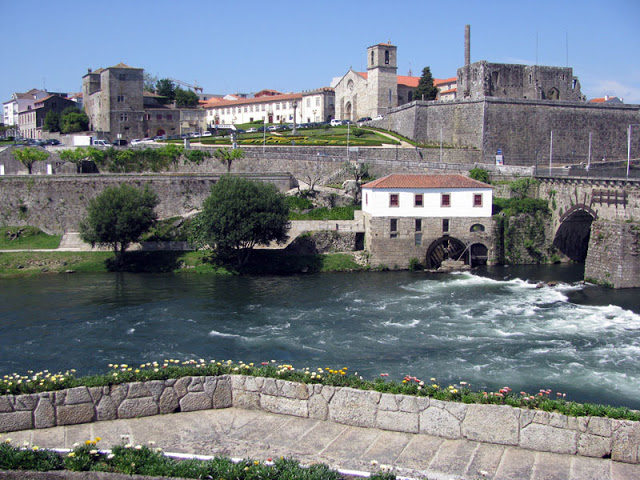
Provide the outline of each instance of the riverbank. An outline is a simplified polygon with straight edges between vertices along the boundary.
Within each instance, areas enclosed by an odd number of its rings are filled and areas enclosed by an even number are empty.
[[[132,273],[188,273],[230,275],[238,272],[233,265],[225,265],[220,262],[208,251],[136,251],[126,252],[122,262],[116,263],[113,252],[98,251],[82,252],[58,251],[6,251],[0,251],[0,278],[8,278],[50,274],[125,272]],[[290,255],[283,251],[267,250],[257,250],[252,253],[251,262],[242,269],[242,273],[255,274],[285,274],[356,271],[365,269],[356,262],[352,253],[342,253],[306,255]]]

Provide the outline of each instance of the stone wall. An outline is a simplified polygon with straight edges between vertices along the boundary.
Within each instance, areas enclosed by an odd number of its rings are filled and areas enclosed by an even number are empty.
[[[494,258],[493,219],[485,217],[453,217],[449,219],[449,228],[448,232],[443,232],[443,218],[422,218],[421,231],[415,232],[415,218],[397,218],[397,230],[392,237],[390,222],[391,217],[373,217],[364,214],[367,234],[365,238],[365,248],[370,252],[370,264],[374,267],[386,267],[394,269],[408,269],[411,258],[416,258],[424,266],[428,250],[432,243],[446,235],[460,240],[469,245],[479,243],[487,247],[489,258]],[[484,225],[485,232],[471,232],[471,227],[476,224]],[[416,234],[420,235],[420,244],[416,245]]]
[[[0,177],[0,225],[9,225],[16,226],[29,225],[36,226],[49,233],[63,233],[69,231],[77,231],[79,222],[85,217],[88,203],[107,187],[118,186],[124,183],[141,188],[148,184],[158,195],[160,202],[156,208],[159,218],[166,218],[185,214],[201,207],[203,201],[210,193],[211,186],[217,181],[219,175],[179,175],[173,174],[155,175],[122,174],[118,175],[73,175],[69,176],[55,175],[9,176]],[[244,175],[248,178],[274,183],[281,191],[292,188],[292,177],[287,174],[267,174],[265,175]]]
[[[591,146],[592,160],[605,158],[627,159],[627,129],[629,124],[640,123],[640,106],[619,104],[613,105],[591,104],[583,102],[554,101],[485,97],[481,99],[425,102],[418,101],[396,108],[382,120],[375,122],[376,126],[394,131],[422,143],[439,144],[441,136],[445,145],[468,147],[479,151],[478,163],[495,163],[495,155],[498,149],[502,149],[505,165],[549,165],[551,134],[553,130],[553,162],[558,163],[586,163],[588,158],[589,134],[592,133]],[[632,136],[632,152],[640,151],[640,136]]]
[[[302,384],[277,379],[235,375],[217,377],[194,377],[118,385],[107,387],[79,387],[67,390],[28,395],[0,395],[0,432],[5,432],[170,413],[232,407],[323,420],[360,427],[436,436],[451,439],[463,439],[492,444],[515,446],[532,450],[598,458],[610,458],[615,461],[640,464],[640,422],[618,420],[600,417],[569,417],[561,414],[495,405],[467,404],[441,401],[430,398],[397,395],[314,384]]]
[[[585,279],[591,281],[616,288],[640,288],[640,222],[627,222],[597,220],[592,223],[585,269]]]

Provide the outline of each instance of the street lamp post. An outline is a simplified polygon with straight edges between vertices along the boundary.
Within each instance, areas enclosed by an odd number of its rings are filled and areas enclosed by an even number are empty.
[[[296,117],[297,101],[295,100],[294,99],[292,103],[293,109],[293,126],[292,135],[296,135]]]

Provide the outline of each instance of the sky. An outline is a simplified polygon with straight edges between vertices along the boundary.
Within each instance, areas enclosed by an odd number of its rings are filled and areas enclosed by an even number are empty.
[[[366,47],[388,41],[397,46],[398,74],[419,76],[427,65],[435,78],[453,77],[464,62],[464,26],[471,25],[471,62],[480,61],[571,67],[588,99],[609,95],[621,96],[625,103],[640,104],[640,0],[592,0],[482,1],[458,0],[451,2],[355,0],[289,1],[181,1],[111,0],[107,2],[64,0],[0,0],[0,34],[3,39],[3,54],[0,61],[0,97],[4,103],[14,93],[36,88],[65,92],[81,92],[82,77],[90,69],[113,66],[121,62],[161,78],[172,78],[203,87],[205,93],[220,94],[274,89],[284,93],[310,90],[330,85],[332,78],[344,76],[349,70],[366,71]]]

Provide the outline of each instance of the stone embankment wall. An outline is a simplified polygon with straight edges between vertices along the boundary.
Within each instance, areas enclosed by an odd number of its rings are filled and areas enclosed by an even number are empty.
[[[217,377],[193,377],[117,385],[109,387],[79,387],[63,391],[13,396],[0,396],[0,432],[69,425],[122,418],[131,418],[176,412],[235,407],[335,422],[354,426],[437,436],[452,439],[467,439],[479,442],[516,446],[532,450],[602,458],[629,463],[640,463],[640,422],[594,417],[569,417],[560,414],[494,405],[466,404],[440,401],[425,397],[414,397],[328,386],[296,383],[277,379],[235,375]]]
[[[152,175],[128,174],[119,175],[74,175],[70,176],[52,175],[8,176],[0,177],[0,224],[16,226],[29,225],[36,226],[49,233],[63,233],[69,231],[77,231],[79,222],[85,217],[88,203],[107,187],[118,186],[124,183],[141,188],[148,184],[158,195],[160,202],[156,208],[159,218],[166,218],[185,214],[201,207],[204,200],[210,193],[211,186],[220,178],[216,175],[197,175],[161,174]],[[247,178],[274,183],[281,190],[287,190],[293,187],[293,178],[288,174],[247,175]]]
[[[640,222],[627,222],[598,220],[592,223],[585,269],[585,280],[617,288],[638,288],[640,284]]]

